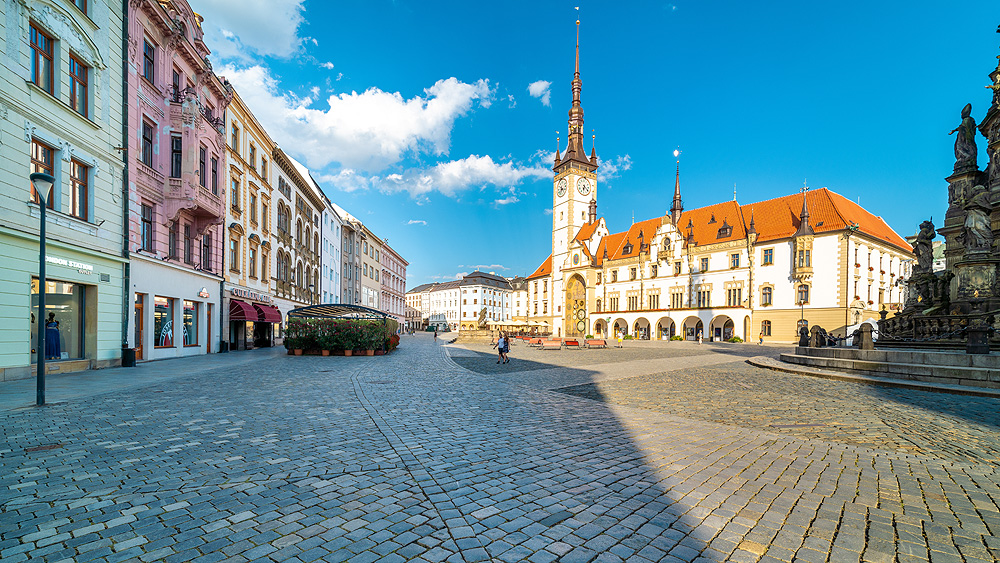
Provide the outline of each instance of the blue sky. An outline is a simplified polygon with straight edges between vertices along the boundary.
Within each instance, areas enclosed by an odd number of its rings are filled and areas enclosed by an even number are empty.
[[[671,2],[438,2],[416,1],[190,0],[201,15],[218,73],[227,75],[275,140],[287,151],[307,164],[330,198],[367,223],[409,261],[408,286],[448,279],[477,267],[508,276],[529,274],[550,252],[551,160],[557,130],[565,147],[576,18],[580,17],[582,97],[587,129],[595,129],[601,162],[598,209],[613,231],[627,229],[634,212],[636,220],[662,215],[671,203],[674,174],[673,149],[681,147],[681,190],[688,209],[732,198],[735,183],[742,204],[785,195],[803,186],[827,187],[861,203],[905,237],[931,215],[939,227],[946,207],[946,178],[954,163],[952,135],[964,104],[971,102],[977,123],[989,108],[990,92],[984,88],[1000,54],[1000,5],[994,0],[968,0],[958,3],[891,0],[863,3],[675,0]],[[980,166],[986,166],[985,140],[980,136]]]

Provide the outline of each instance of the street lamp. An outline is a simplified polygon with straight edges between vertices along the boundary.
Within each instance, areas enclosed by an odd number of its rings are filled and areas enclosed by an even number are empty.
[[[53,176],[43,173],[32,173],[29,177],[39,204],[40,214],[39,249],[39,281],[38,298],[37,347],[36,405],[41,406],[45,404],[45,316],[46,274],[45,270],[46,248],[46,209],[47,201],[55,181]]]
[[[310,305],[314,304],[314,294],[315,284],[310,283],[308,286],[309,292],[309,296],[310,300],[309,301]]]

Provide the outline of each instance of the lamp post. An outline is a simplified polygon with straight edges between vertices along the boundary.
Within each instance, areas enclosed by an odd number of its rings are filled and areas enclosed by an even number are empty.
[[[46,274],[45,270],[46,256],[46,210],[47,200],[55,180],[53,176],[43,173],[32,173],[29,177],[32,183],[39,206],[40,211],[39,244],[39,268],[37,342],[36,406],[41,406],[45,404],[45,318]]]
[[[314,293],[315,285],[311,283],[308,285],[309,293],[309,304],[312,305],[314,304]]]

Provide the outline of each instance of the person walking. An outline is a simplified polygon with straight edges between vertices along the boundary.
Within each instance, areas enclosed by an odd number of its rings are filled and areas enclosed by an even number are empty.
[[[509,353],[511,342],[511,338],[509,333],[505,333],[505,336],[503,352],[504,363],[509,363]]]
[[[496,363],[499,364],[504,361],[504,353],[505,339],[503,334],[504,333],[500,332],[496,343],[496,347],[498,351],[498,359]]]
[[[763,345],[764,333],[762,329],[759,335],[759,340],[758,345]]]
[[[438,336],[438,332],[436,328],[435,327],[434,334],[434,340],[436,343]]]

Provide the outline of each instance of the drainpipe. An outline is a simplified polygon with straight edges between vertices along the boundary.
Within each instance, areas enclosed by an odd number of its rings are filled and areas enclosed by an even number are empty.
[[[122,156],[123,164],[122,197],[123,244],[122,255],[125,260],[123,267],[123,282],[122,295],[123,303],[122,326],[122,349],[127,348],[131,300],[130,263],[130,206],[128,157],[129,137],[128,110],[130,106],[128,80],[128,46],[129,0],[122,0],[123,11],[122,34],[122,94],[123,98],[122,111]]]

